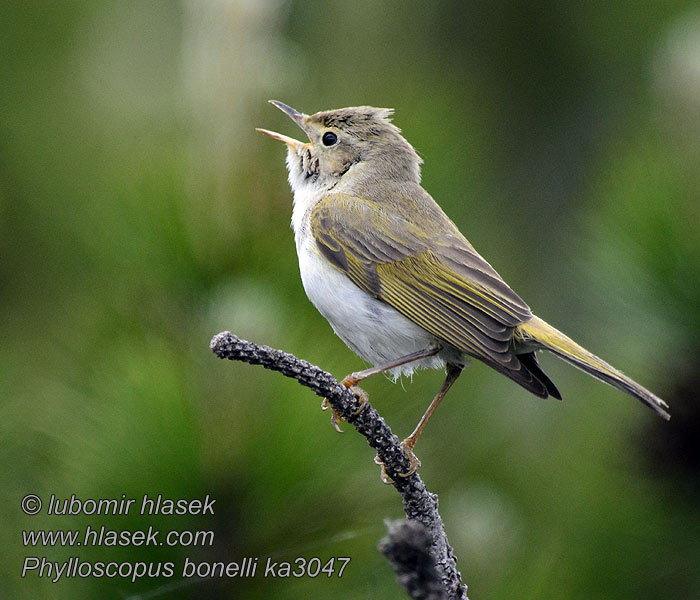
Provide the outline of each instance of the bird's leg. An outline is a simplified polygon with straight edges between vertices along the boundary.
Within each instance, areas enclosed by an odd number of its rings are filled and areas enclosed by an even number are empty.
[[[420,359],[436,355],[442,348],[436,344],[432,344],[423,349],[396,359],[392,361],[360,371],[352,373],[345,377],[341,382],[346,387],[351,388],[361,381],[369,377]]]
[[[408,472],[399,474],[402,477],[407,477],[413,474],[421,465],[420,461],[416,456],[413,449],[423,429],[434,412],[452,385],[461,373],[464,367],[448,364],[446,378],[439,391],[432,401],[412,433],[406,439],[401,442],[401,447],[411,463]]]
[[[356,385],[357,383],[371,376],[423,358],[433,356],[441,350],[440,346],[436,344],[432,344],[424,349],[423,349],[396,359],[392,361],[350,374],[343,379],[340,383],[355,393],[360,402],[360,408],[355,412],[353,416],[360,413],[365,408],[368,397],[367,393]],[[331,418],[331,422],[336,431],[342,432],[338,424],[343,419],[333,408]],[[327,398],[322,401],[321,410],[327,410],[329,406]]]

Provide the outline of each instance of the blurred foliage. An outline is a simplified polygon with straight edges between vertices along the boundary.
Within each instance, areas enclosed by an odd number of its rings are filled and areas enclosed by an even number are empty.
[[[196,1],[117,2],[79,0],[57,3],[5,0],[0,9],[0,367],[0,446],[3,465],[0,594],[4,598],[327,598],[402,598],[389,567],[375,549],[386,518],[402,514],[396,492],[381,485],[366,445],[352,431],[338,437],[308,390],[262,369],[214,360],[206,345],[221,329],[290,351],[340,376],[362,367],[307,301],[301,288],[289,221],[291,209],[282,148],[254,133],[256,125],[291,133],[294,126],[265,102],[276,97],[305,112],[363,103],[396,108],[395,121],[424,158],[424,184],[481,252],[538,313],[669,400],[675,418],[667,425],[636,403],[552,359],[542,361],[566,397],[563,404],[537,400],[480,364],[471,368],[433,420],[418,449],[428,487],[439,494],[447,528],[472,598],[700,598],[700,531],[697,366],[700,324],[700,13],[690,0],[562,2],[553,0],[477,2]],[[142,580],[18,578],[25,555],[92,560],[198,561],[352,556],[343,579]],[[17,506],[26,493],[101,498],[162,494],[174,498],[215,497],[214,517],[26,517]],[[20,545],[22,528],[83,528],[87,523],[119,529],[159,528],[215,531],[215,545],[201,548],[29,549]],[[442,374],[428,371],[399,386],[380,378],[366,383],[373,401],[399,435],[409,432],[439,384]]]

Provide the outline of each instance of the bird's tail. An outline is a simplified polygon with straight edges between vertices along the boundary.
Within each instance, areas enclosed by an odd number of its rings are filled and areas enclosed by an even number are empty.
[[[515,331],[515,339],[517,343],[521,343],[528,347],[539,347],[549,350],[564,360],[596,378],[638,399],[655,411],[666,420],[670,419],[670,415],[666,410],[668,406],[664,401],[598,357],[589,352],[562,333],[534,315],[531,320],[518,326]]]

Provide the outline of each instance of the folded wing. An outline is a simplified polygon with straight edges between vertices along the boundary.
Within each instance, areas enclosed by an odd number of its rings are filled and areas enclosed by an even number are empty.
[[[439,339],[498,370],[538,396],[548,397],[548,387],[513,353],[513,328],[531,319],[530,309],[507,285],[498,274],[474,249],[428,195],[419,186],[415,187],[429,199],[429,211],[407,215],[392,207],[410,206],[410,202],[377,203],[344,194],[329,194],[313,208],[310,220],[311,230],[320,251],[335,267],[342,271],[359,287],[376,298],[387,303]]]

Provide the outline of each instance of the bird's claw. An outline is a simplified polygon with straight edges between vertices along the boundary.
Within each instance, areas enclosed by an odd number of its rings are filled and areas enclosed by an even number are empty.
[[[331,423],[336,432],[343,433],[343,431],[339,425],[340,422],[346,420],[335,409],[331,407],[329,402],[327,398],[324,398],[321,405],[321,409],[325,411],[331,408]]]
[[[394,485],[394,481],[388,474],[384,463],[377,454],[374,458],[374,462],[381,467],[380,476],[382,482],[386,485]]]
[[[415,444],[415,440],[410,437],[401,442],[400,447],[409,461],[410,465],[409,470],[404,473],[400,473],[399,476],[404,478],[410,476],[416,472],[421,465],[421,462],[415,454],[413,448]]]
[[[354,383],[354,380],[346,378],[341,383],[348,389],[353,392],[357,399],[359,404],[359,408],[351,414],[353,417],[358,415],[366,409],[368,405],[368,393]],[[343,432],[338,423],[347,421],[338,411],[331,407],[328,398],[324,398],[321,405],[321,409],[325,411],[331,408],[331,423],[333,427],[339,434]]]
[[[404,473],[399,473],[398,476],[404,478],[411,476],[420,468],[421,462],[417,457],[413,451],[413,446],[415,445],[415,441],[410,437],[401,442],[400,446],[410,464],[408,471]],[[389,485],[394,485],[394,481],[388,474],[384,463],[377,454],[374,458],[374,462],[381,467],[380,477],[383,483]]]
[[[349,386],[348,385],[348,389],[353,392],[358,400],[359,404],[359,408],[351,414],[353,417],[358,415],[366,409],[368,405],[368,400],[369,396],[368,393],[358,386],[354,384]]]

